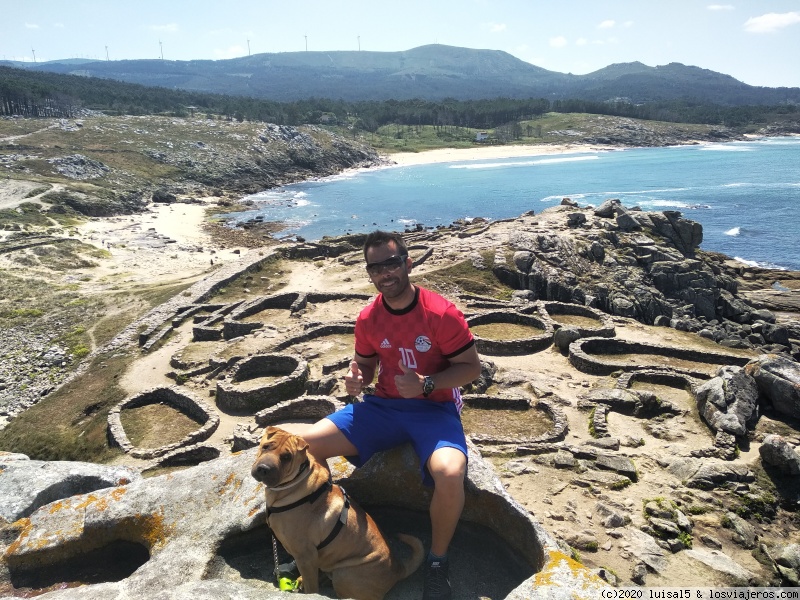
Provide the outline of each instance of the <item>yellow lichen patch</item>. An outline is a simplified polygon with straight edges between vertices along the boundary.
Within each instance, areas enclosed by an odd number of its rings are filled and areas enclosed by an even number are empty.
[[[548,559],[542,570],[534,576],[532,586],[534,587],[547,586],[571,589],[573,598],[578,599],[594,600],[597,596],[598,589],[608,587],[607,583],[584,566],[560,551],[548,550]]]
[[[97,503],[100,499],[94,494],[89,494],[85,497],[84,501],[76,505],[74,508],[80,510],[85,509],[92,504]],[[98,506],[98,510],[102,510],[104,509]]]
[[[236,477],[236,473],[231,473],[221,487],[218,494],[222,495],[229,492],[228,491],[231,487],[234,493],[240,488],[242,484],[242,480]]]
[[[126,488],[115,488],[110,494],[112,498],[116,501],[120,501],[125,494],[126,494],[127,490]]]
[[[69,500],[64,501],[58,501],[51,503],[49,510],[50,514],[54,514],[65,508],[69,508],[70,506]]]
[[[24,539],[28,537],[32,530],[32,523],[29,518],[21,518],[13,523],[11,527],[17,530],[20,532],[16,540],[9,545],[4,554],[4,558],[14,554],[20,547]]]
[[[152,514],[137,514],[125,519],[119,526],[118,533],[123,539],[128,539],[134,541],[139,541],[151,549],[160,545],[166,542],[172,532],[173,528],[165,522],[163,512]]]

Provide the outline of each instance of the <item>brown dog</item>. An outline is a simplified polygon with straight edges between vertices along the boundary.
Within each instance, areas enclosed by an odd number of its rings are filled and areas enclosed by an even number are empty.
[[[404,561],[392,554],[379,528],[370,516],[348,498],[341,487],[331,484],[331,474],[326,465],[317,462],[308,451],[309,446],[302,438],[275,427],[268,427],[261,440],[258,453],[251,470],[252,477],[266,485],[267,522],[274,535],[296,562],[302,578],[303,592],[319,593],[319,569],[330,574],[335,592],[341,598],[353,598],[359,600],[380,600],[397,582],[413,573],[422,563],[424,552],[422,542],[417,538],[402,534],[397,536],[412,548],[411,558]]]

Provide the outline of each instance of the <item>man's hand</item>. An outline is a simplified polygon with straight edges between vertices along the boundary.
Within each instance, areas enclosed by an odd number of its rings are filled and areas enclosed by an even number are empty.
[[[345,387],[349,396],[358,396],[361,392],[364,386],[363,376],[359,367],[359,365],[356,361],[352,361],[350,365],[350,369],[345,377]]]
[[[406,398],[413,398],[422,394],[423,388],[422,389],[423,378],[404,364],[400,359],[399,366],[402,371],[402,375],[395,376],[395,384],[401,397]]]

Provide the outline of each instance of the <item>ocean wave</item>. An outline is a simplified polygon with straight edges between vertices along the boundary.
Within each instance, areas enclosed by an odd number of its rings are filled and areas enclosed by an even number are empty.
[[[734,255],[734,259],[749,266],[754,267],[766,269],[781,270],[788,270],[787,268],[776,264],[765,261],[757,261],[745,259]]]
[[[614,197],[621,196],[636,196],[656,194],[660,194],[691,191],[691,188],[681,187],[677,188],[665,188],[641,190],[619,191],[612,191],[598,192],[597,195]]]
[[[754,148],[747,146],[721,145],[723,144],[710,144],[699,147],[701,151],[713,151],[736,152],[749,152],[754,150]]]
[[[741,232],[741,228],[739,227],[734,227],[724,232],[725,235],[732,236],[739,236]]]
[[[533,160],[508,162],[477,163],[465,164],[455,164],[449,165],[449,169],[484,169],[510,167],[519,167],[545,165],[549,164],[595,160],[600,159],[595,154],[588,156],[564,157]]]
[[[573,200],[590,198],[594,196],[594,194],[561,194],[557,195],[551,195],[540,199],[539,202],[547,202],[560,201],[565,198],[569,198]]]
[[[644,206],[661,207],[667,207],[686,208],[690,206],[682,201],[665,199],[654,199],[650,200],[644,200],[639,203]]]

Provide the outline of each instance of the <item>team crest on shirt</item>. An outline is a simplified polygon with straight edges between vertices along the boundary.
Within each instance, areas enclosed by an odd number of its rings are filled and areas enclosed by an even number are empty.
[[[417,351],[422,352],[426,352],[431,349],[432,344],[429,338],[425,335],[421,335],[416,338],[415,343],[415,347]]]

